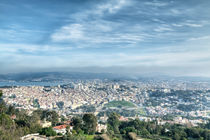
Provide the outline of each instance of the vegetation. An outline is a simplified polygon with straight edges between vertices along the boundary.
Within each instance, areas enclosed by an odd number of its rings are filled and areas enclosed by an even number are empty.
[[[134,107],[136,106],[132,103],[127,101],[112,101],[110,102],[106,104],[105,103],[105,107],[118,107],[119,108],[125,107],[129,108]]]
[[[210,130],[196,127],[192,127],[192,128],[179,125],[172,125],[168,124],[164,125],[157,125],[155,121],[153,122],[144,122],[137,119],[126,122],[119,122],[119,117],[120,116],[115,113],[114,113],[109,116],[108,123],[108,133],[111,138],[126,139],[135,139],[138,137],[152,139],[174,140],[196,139],[209,140],[210,138]],[[205,127],[207,126],[208,128],[208,124],[206,124]]]
[[[120,131],[119,130],[120,121],[119,120],[119,115],[115,113],[114,113],[110,114],[110,115],[107,121],[108,125],[108,132],[111,134],[119,134]]]
[[[97,123],[97,119],[95,115],[91,114],[84,114],[82,120],[83,118],[84,126],[83,124],[83,129],[86,135],[87,134],[95,134],[96,130]]]
[[[61,102],[56,102],[56,106],[57,105],[59,109],[63,109],[64,103],[63,101],[59,101]]]
[[[117,108],[115,109],[107,108],[105,109],[104,110],[104,111],[99,113],[98,116],[104,116],[104,114],[108,115],[108,116],[114,112],[115,112],[120,115],[126,117],[135,117],[137,115],[144,115],[147,113],[143,111],[145,110],[140,111],[142,110],[136,109],[130,109],[122,108],[124,109],[120,108],[121,109]]]
[[[45,120],[51,122],[52,122],[52,126],[56,126],[56,125],[58,122],[59,115],[55,112],[57,111],[43,110],[42,110],[38,109],[40,110],[35,110],[33,113],[33,115],[40,119],[41,120]]]
[[[78,117],[73,117],[72,120],[72,125],[75,127],[73,128],[76,134],[95,134],[96,130],[97,123],[97,119],[95,115],[90,113],[91,114],[84,114],[82,118]]]
[[[33,106],[36,108],[40,108],[39,102],[38,99],[34,99],[33,102]]]
[[[47,137],[52,136],[56,136],[56,132],[54,131],[52,127],[47,127],[49,128],[43,128],[38,132],[42,135],[46,135]]]
[[[92,112],[95,112],[96,110],[95,106],[91,105],[83,105],[78,107],[74,110],[81,110],[83,112],[90,112],[88,113]]]
[[[71,126],[72,124],[74,126],[74,130],[78,133],[82,130],[82,119],[78,117],[73,117],[72,120]]]
[[[53,111],[43,110],[37,110],[32,113],[33,114],[29,116],[26,112],[25,110],[20,110],[16,109],[12,106],[7,106],[2,98],[3,94],[1,90],[0,93],[0,139],[6,140],[10,140],[19,139],[20,137],[28,134],[37,133],[43,134],[49,136],[53,136],[57,134],[50,128],[42,129],[42,128],[39,122],[41,120],[47,120],[51,121],[55,126],[58,121],[58,115],[57,113]]]
[[[0,90],[0,139],[7,140],[11,140],[18,139],[23,136],[28,134],[37,133],[42,134],[40,135],[45,135],[48,137],[57,135],[55,131],[54,131],[52,127],[44,128],[41,127],[39,121],[44,120],[52,122],[52,126],[56,126],[57,125],[59,121],[58,120],[59,116],[58,115],[55,111],[43,110],[39,109],[34,111],[30,116],[28,115],[27,114],[25,110],[20,110],[16,109],[12,106],[7,106],[2,98],[3,94]],[[74,129],[71,133],[67,130],[67,134],[61,137],[57,137],[56,139],[75,140],[93,140],[95,135],[97,123],[97,119],[95,115],[93,114],[84,114],[82,118],[80,117],[76,117],[72,118],[72,125],[74,125]],[[12,116],[17,116],[13,119]],[[62,103],[59,104],[62,106]]]
[[[97,117],[93,114],[89,113],[84,115],[80,117],[73,117],[70,124],[74,126],[71,132],[67,128],[67,134],[63,136],[57,137],[54,139],[59,140],[120,140],[135,140],[139,138],[144,139],[167,140],[210,140],[210,119],[207,124],[203,124],[197,127],[190,127],[179,125],[173,125],[169,124],[161,125],[157,125],[157,121],[149,122],[145,122],[138,119],[127,121],[119,121],[120,115],[116,113],[110,112],[107,122],[107,132],[102,134],[96,132],[97,121]],[[45,128],[41,128],[39,121],[42,120],[46,120],[52,122],[53,126],[58,125],[58,115],[55,111],[43,110],[35,110],[29,117],[25,110],[20,110],[16,109],[12,106],[7,106],[2,98],[3,94],[0,90],[0,139],[5,140],[10,140],[19,139],[21,136],[33,133],[39,133],[43,135],[50,136],[55,136],[56,132],[51,127]],[[172,116],[165,116],[165,119],[171,119]],[[117,105],[117,103],[115,102],[112,104]]]

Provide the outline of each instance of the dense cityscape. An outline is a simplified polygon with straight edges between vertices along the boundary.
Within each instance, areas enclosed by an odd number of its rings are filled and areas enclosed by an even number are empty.
[[[146,81],[136,80],[109,80],[94,79],[90,80],[75,80],[63,85],[51,86],[12,86],[0,88],[3,93],[3,99],[8,106],[12,106],[19,110],[25,110],[29,116],[38,110],[42,110],[55,111],[58,115],[63,117],[67,121],[71,122],[75,116],[80,116],[91,113],[97,116],[97,132],[108,131],[106,123],[110,115],[114,112],[120,115],[119,120],[124,122],[125,121],[138,119],[144,122],[149,122],[156,121],[158,125],[172,124],[189,125],[193,127],[199,126],[202,124],[207,124],[210,117],[210,84],[207,82],[194,82],[179,80],[174,80],[154,81],[150,80]],[[53,129],[58,133],[66,134],[66,125],[64,128],[56,129],[56,124],[51,124],[54,122],[45,121],[40,124],[44,127],[55,126]],[[72,130],[74,127],[70,125]]]
[[[209,104],[210,96],[210,92],[209,83],[204,82],[191,84],[182,82],[177,83],[177,84],[168,82],[154,83],[150,82],[144,83],[145,82],[124,81],[114,82],[116,81],[89,80],[73,82],[65,85],[60,85],[51,87],[35,86],[15,87],[7,88],[3,89],[4,95],[4,99],[9,105],[13,105],[19,108],[30,110],[34,110],[39,108],[44,109],[56,110],[61,114],[66,116],[74,112],[78,113],[82,111],[82,106],[92,106],[95,108],[95,112],[103,112],[106,108],[106,104],[113,101],[125,101],[130,102],[135,105],[129,109],[137,110],[141,110],[139,115],[143,115],[162,116],[169,114],[185,116],[198,117],[209,118],[210,108]]]

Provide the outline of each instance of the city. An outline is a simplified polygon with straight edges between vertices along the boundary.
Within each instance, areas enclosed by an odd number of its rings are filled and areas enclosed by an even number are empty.
[[[175,80],[154,81],[150,80],[146,81],[136,80],[109,80],[107,79],[103,80],[99,79],[85,80],[80,80],[78,79],[63,85],[51,86],[18,86],[4,87],[0,88],[3,93],[3,99],[8,106],[12,106],[19,110],[25,110],[29,116],[38,110],[48,110],[57,112],[60,117],[70,123],[75,116],[81,116],[87,113],[91,113],[97,116],[97,132],[108,131],[106,123],[107,123],[108,117],[112,112],[117,112],[120,116],[119,120],[124,122],[125,121],[138,119],[145,122],[149,122],[156,121],[158,125],[173,124],[187,125],[194,127],[199,126],[202,124],[207,124],[210,117],[210,83],[206,82],[195,82]],[[63,128],[57,129],[58,125],[52,128],[58,133],[66,134],[66,127],[69,123]],[[47,121],[42,121],[41,124],[44,127],[48,127],[53,125],[52,122]],[[70,125],[71,131],[75,128]]]
[[[210,96],[210,91],[209,84],[205,83],[198,83],[194,88],[192,83],[188,88],[185,83],[177,84],[177,86],[171,86],[170,83],[164,82],[156,84],[157,83],[148,83],[128,81],[122,81],[118,82],[97,80],[93,80],[91,81],[80,81],[73,83],[65,85],[61,85],[50,87],[35,86],[27,87],[15,87],[2,89],[4,93],[4,99],[7,104],[16,106],[16,107],[29,110],[34,110],[39,108],[44,109],[56,110],[61,114],[66,116],[72,112],[76,112],[83,111],[81,106],[92,106],[95,108],[95,112],[103,112],[106,104],[112,101],[125,101],[132,102],[134,105],[133,110],[141,110],[142,115],[163,116],[168,114],[197,117],[209,118],[210,108],[209,104]]]

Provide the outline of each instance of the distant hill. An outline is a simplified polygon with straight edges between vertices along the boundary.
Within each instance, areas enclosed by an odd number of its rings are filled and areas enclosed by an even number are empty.
[[[88,79],[113,79],[111,80],[118,79],[123,79],[123,76],[117,74],[105,73],[87,73],[73,72],[67,73],[69,72],[41,72],[37,73],[24,73],[10,74],[0,75],[0,81],[14,81],[18,82],[23,81],[31,82],[38,81],[46,82],[53,81],[63,81],[67,80]]]
[[[152,81],[157,81],[174,80],[189,81],[193,81],[197,82],[202,81],[210,82],[210,78],[196,77],[176,77],[164,75],[154,76],[156,75],[144,75],[126,74],[103,73],[95,73],[75,72],[34,72],[32,73],[28,72],[26,73],[18,73],[4,74],[0,74],[0,81],[7,81],[26,82],[45,82],[60,81],[77,80],[81,80],[100,79],[107,79],[115,81],[124,80],[129,80]]]

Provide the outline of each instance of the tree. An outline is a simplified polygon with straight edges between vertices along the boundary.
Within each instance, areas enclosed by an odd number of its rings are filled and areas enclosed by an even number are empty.
[[[196,138],[200,138],[199,130],[195,128],[188,128],[187,127],[186,132],[189,137]]]
[[[204,127],[208,129],[210,129],[210,118]]]
[[[119,115],[115,113],[111,113],[109,116],[108,121],[107,119],[108,126],[108,130],[109,132],[112,131],[116,134],[119,134],[119,127],[120,123],[119,119]]]
[[[46,119],[48,121],[52,122],[52,126],[55,126],[58,122],[59,114],[58,116],[57,112],[54,111],[44,110],[42,113],[41,119],[43,120]]]
[[[54,131],[52,127],[47,127],[49,128],[42,128],[40,132],[38,132],[42,135],[46,135],[47,137],[52,136],[56,136],[56,132]]]
[[[138,131],[138,134],[144,136],[142,137],[146,137],[150,136],[150,135],[149,131],[145,128],[141,129],[143,130]]]
[[[40,124],[36,123],[31,123],[30,126],[30,133],[35,133],[39,132],[42,128],[42,126]]]
[[[3,99],[2,100],[3,94],[3,93],[0,89],[0,113],[2,113],[6,112],[7,108],[5,103]]]
[[[180,140],[181,138],[179,134],[175,133],[174,137],[173,135],[173,140]]]
[[[204,130],[202,133],[202,138],[203,136],[204,140],[210,140],[210,130]]]
[[[10,118],[10,116],[4,113],[0,114],[0,126],[1,126],[6,129],[8,129],[12,127],[13,126],[13,122]]]
[[[38,99],[34,99],[33,102],[33,107],[38,108],[40,108],[39,100]]]
[[[30,116],[30,121],[34,123],[38,123],[41,119],[39,114],[35,113],[32,113],[31,118]]]
[[[3,93],[1,89],[0,92],[0,99],[3,95]]]
[[[17,112],[16,111],[15,107],[10,105],[7,111],[7,114],[12,115],[13,115]]]
[[[86,134],[94,134],[96,130],[97,123],[97,119],[95,115],[93,114],[84,114],[82,120],[83,118],[84,126],[83,124],[83,129]]]
[[[70,126],[67,126],[66,129],[66,134],[70,133]]]
[[[43,116],[43,110],[39,109],[38,109],[34,111],[33,110],[32,116],[37,116],[41,119],[43,119],[44,117]],[[42,117],[43,117],[43,118],[42,118]]]
[[[71,121],[72,121],[71,124],[71,125],[75,126],[73,128],[76,132],[80,132],[78,131],[82,129],[82,119],[78,117],[73,117]]]
[[[56,106],[57,105],[59,109],[63,109],[64,103],[63,101],[58,101],[60,102],[56,102]]]

